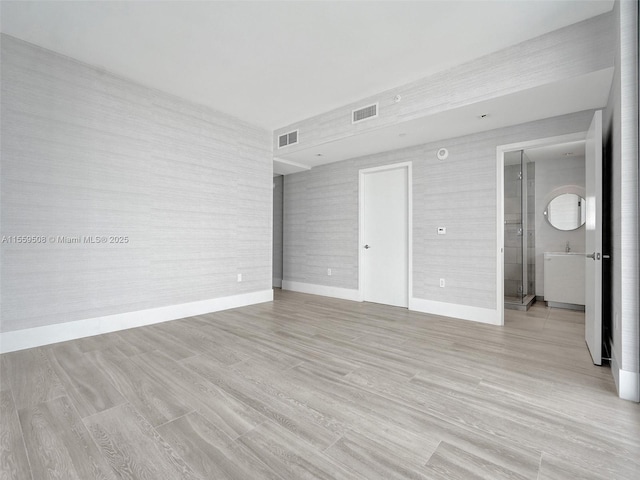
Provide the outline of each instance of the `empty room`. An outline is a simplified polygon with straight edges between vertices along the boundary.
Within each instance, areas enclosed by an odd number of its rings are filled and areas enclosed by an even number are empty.
[[[640,310],[638,120],[639,6],[634,0],[210,1],[0,1],[0,478],[13,480],[406,479],[637,480],[640,476]]]

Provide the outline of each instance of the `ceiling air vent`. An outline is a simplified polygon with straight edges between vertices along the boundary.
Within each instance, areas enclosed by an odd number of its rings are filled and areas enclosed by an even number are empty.
[[[281,148],[290,145],[298,143],[298,130],[295,130],[295,131],[285,134],[279,136],[278,144],[278,148]]]
[[[378,115],[378,103],[377,103],[352,111],[352,123],[357,123],[364,120],[377,117]]]

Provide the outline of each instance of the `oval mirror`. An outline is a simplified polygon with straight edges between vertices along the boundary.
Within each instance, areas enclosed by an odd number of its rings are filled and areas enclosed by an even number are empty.
[[[566,231],[574,230],[584,225],[586,218],[586,207],[584,198],[574,193],[565,193],[555,197],[550,201],[544,214],[551,225],[556,229]]]

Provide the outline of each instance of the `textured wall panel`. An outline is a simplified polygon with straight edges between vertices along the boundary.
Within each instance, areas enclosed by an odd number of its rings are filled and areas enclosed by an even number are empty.
[[[616,42],[616,64],[611,93],[604,118],[612,137],[613,176],[612,199],[614,216],[613,221],[612,270],[613,312],[612,318],[617,315],[619,323],[614,322],[613,339],[613,354],[621,369],[631,372],[637,372],[639,368],[639,304],[638,293],[640,280],[638,273],[638,155],[637,132],[638,127],[637,28],[637,2],[627,1],[617,1],[614,7]]]
[[[268,289],[271,284],[271,175],[270,134],[240,121],[100,71],[70,59],[2,35],[2,132],[1,234],[59,236],[120,235],[130,237],[127,244],[96,245],[52,243],[33,246],[2,244],[2,332],[196,301]],[[243,283],[236,282],[237,273],[243,273]]]
[[[496,260],[497,250],[496,227],[496,146],[564,134],[586,131],[593,113],[588,111],[487,132],[325,165],[285,177],[284,224],[284,280],[352,289],[358,289],[358,173],[360,169],[408,161],[413,161],[413,296],[417,298],[492,309],[496,309]],[[437,149],[443,145],[450,150],[449,158],[442,162],[436,158]],[[436,235],[439,225],[448,228],[445,236]],[[439,278],[445,278],[447,287],[439,288]],[[327,276],[327,268],[332,268],[332,276]]]

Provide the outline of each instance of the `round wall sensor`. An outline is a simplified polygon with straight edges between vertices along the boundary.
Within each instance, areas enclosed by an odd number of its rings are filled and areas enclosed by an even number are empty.
[[[448,158],[449,153],[447,149],[445,148],[440,148],[437,152],[437,158],[440,160],[444,160]]]

